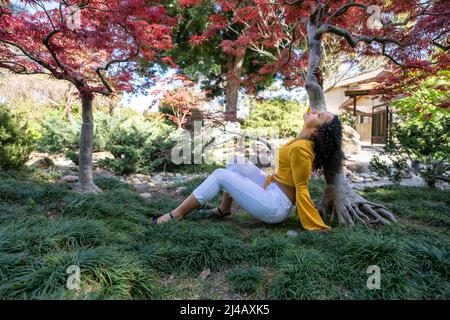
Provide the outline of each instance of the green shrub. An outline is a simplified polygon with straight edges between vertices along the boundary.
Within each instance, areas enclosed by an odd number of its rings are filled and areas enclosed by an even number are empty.
[[[52,153],[63,153],[73,161],[78,164],[78,160],[75,161],[75,153],[78,154],[80,137],[81,119],[76,118],[74,123],[72,124],[59,113],[55,112],[48,117],[41,126],[41,136],[38,145],[38,150],[43,152]],[[102,112],[96,112],[94,115],[94,132],[93,151],[98,152],[105,151],[110,138],[110,133],[114,127],[118,125],[123,119],[117,116],[110,116]]]
[[[28,129],[28,125],[21,123],[18,116],[11,114],[7,105],[3,104],[0,104],[0,169],[16,169],[22,167],[28,159],[30,154],[33,149],[33,145],[34,143],[31,131]]]
[[[162,167],[164,165],[170,165],[170,150],[177,141],[173,139],[174,135],[173,128],[161,122],[149,122],[136,119],[128,119],[117,126],[111,131],[107,145],[105,149],[113,154],[114,159],[105,159],[100,161],[100,165],[118,174],[125,174],[137,172],[150,172]]]
[[[341,114],[340,113],[339,118],[341,122],[341,123],[349,126],[353,128],[355,128],[355,117],[354,117],[352,112],[346,110]]]
[[[79,141],[78,136],[79,124],[72,125],[67,121],[55,114],[51,114],[44,122],[41,126],[41,136],[38,142],[37,147],[38,151],[44,152],[52,154],[57,153],[63,153],[69,150],[74,151],[78,149]]]
[[[68,151],[64,152],[64,155],[74,163],[77,165],[79,165],[79,152],[71,150],[66,150]]]
[[[401,170],[406,168],[421,176],[432,188],[438,180],[450,181],[450,177],[444,175],[450,168],[450,111],[444,107],[440,107],[448,100],[448,91],[437,89],[443,87],[447,88],[450,84],[449,77],[449,72],[443,72],[438,76],[423,80],[419,88],[410,88],[406,90],[406,97],[392,102],[393,107],[397,109],[397,118],[393,125],[391,132],[391,137],[386,146],[386,152],[393,164],[391,175],[395,175]],[[375,167],[381,163],[376,159],[373,163]]]
[[[392,181],[399,184],[402,177],[402,171],[409,168],[404,160],[400,158],[391,158],[392,163],[389,164],[381,159],[378,155],[374,155],[370,161],[370,168],[376,172],[380,175],[389,177]]]
[[[297,102],[278,98],[273,100],[255,101],[251,109],[249,117],[244,122],[243,128],[248,129],[264,130],[264,133],[269,134],[277,134],[281,137],[289,137],[296,136],[299,132],[303,124],[303,115],[307,108],[307,105],[301,105]]]

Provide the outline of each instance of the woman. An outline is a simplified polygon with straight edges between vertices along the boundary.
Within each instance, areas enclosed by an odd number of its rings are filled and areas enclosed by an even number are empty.
[[[267,175],[255,165],[243,158],[233,157],[225,169],[217,169],[201,184],[192,193],[182,204],[172,211],[158,218],[153,217],[153,223],[157,224],[174,219],[182,219],[193,210],[201,207],[214,198],[220,190],[220,187],[224,189],[221,205],[211,211],[222,217],[229,215],[233,200],[237,202],[240,207],[256,218],[267,223],[278,223],[286,219],[295,203],[297,214],[305,230],[327,230],[331,228],[325,224],[311,199],[308,189],[308,185],[312,169],[331,172],[339,169],[342,163],[343,154],[341,150],[342,132],[341,124],[338,117],[330,112],[308,111],[303,116],[304,126],[297,138],[280,147],[276,154],[275,163],[275,175]]]

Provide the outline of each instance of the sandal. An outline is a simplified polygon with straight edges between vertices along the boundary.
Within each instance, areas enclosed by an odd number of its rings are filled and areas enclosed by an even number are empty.
[[[223,210],[219,207],[209,210],[209,213],[217,217],[223,218],[232,214],[231,211],[227,212],[223,212]],[[216,208],[219,214],[218,215],[215,211]]]
[[[152,224],[158,224],[158,219],[159,217],[155,215],[152,215]],[[173,215],[172,212],[169,212],[169,215],[171,219],[167,221],[167,222],[171,220],[175,220],[176,219]]]

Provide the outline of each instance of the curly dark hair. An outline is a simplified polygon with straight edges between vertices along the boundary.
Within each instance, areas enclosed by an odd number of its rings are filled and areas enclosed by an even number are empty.
[[[332,173],[337,173],[342,167],[344,155],[342,151],[342,125],[337,115],[335,115],[332,120],[329,121],[320,127],[317,135],[314,139],[314,151],[315,155],[313,165],[313,170],[320,173],[322,170],[326,177],[334,174]]]

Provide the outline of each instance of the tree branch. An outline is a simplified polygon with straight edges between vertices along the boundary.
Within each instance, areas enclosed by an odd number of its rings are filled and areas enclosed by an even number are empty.
[[[356,47],[359,42],[364,42],[368,43],[375,42],[386,44],[387,43],[392,43],[396,44],[401,47],[405,47],[411,44],[409,43],[403,43],[396,39],[390,37],[368,36],[365,35],[353,36],[351,34],[348,30],[334,26],[334,25],[325,24],[318,29],[314,36],[315,40],[319,40],[321,36],[325,33],[332,33],[344,37],[349,45],[352,47]]]

